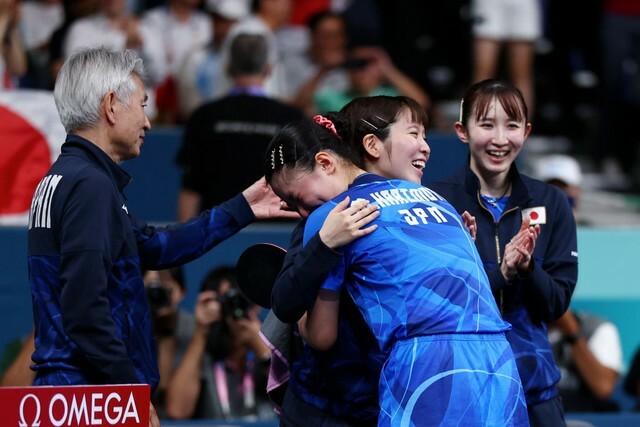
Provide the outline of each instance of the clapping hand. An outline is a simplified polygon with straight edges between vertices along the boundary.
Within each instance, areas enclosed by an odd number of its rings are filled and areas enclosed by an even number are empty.
[[[506,280],[511,281],[515,279],[517,275],[524,277],[528,276],[531,272],[533,268],[533,252],[535,248],[535,244],[540,231],[539,225],[530,226],[530,218],[525,218],[518,233],[506,244],[501,266],[501,270]]]

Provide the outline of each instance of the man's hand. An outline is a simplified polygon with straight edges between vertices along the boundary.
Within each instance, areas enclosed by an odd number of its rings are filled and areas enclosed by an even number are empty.
[[[149,427],[160,427],[161,425],[156,411],[153,405],[154,404],[150,404],[149,423]]]
[[[258,219],[287,218],[295,219],[300,218],[299,213],[287,210],[287,206],[272,190],[268,185],[265,178],[263,177],[242,192],[242,193],[250,206],[257,220]]]
[[[258,316],[260,309],[258,306],[251,306],[246,312],[247,318],[235,318],[227,315],[226,322],[229,328],[230,334],[235,339],[237,343],[248,350],[253,351],[257,356],[262,357],[265,353],[268,354],[269,350],[261,339],[259,334],[262,324]]]
[[[198,295],[194,311],[195,318],[198,328],[205,330],[208,330],[210,325],[215,322],[222,320],[222,308],[220,303],[217,299],[217,292],[210,290],[208,291],[203,291]]]

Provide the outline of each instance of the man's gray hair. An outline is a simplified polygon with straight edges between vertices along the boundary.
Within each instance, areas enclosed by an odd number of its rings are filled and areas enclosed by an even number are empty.
[[[99,108],[104,97],[108,92],[113,91],[118,99],[128,106],[129,101],[136,88],[134,77],[136,75],[144,80],[145,76],[144,68],[142,59],[132,50],[123,50],[115,51],[102,47],[100,48],[86,48],[78,50],[65,61],[56,79],[54,90],[54,98],[63,126],[67,132],[93,128],[99,121],[100,117]]]
[[[241,33],[234,37],[230,47],[229,74],[231,77],[244,76],[253,76],[263,74],[268,62],[268,42],[264,35],[256,34]]]

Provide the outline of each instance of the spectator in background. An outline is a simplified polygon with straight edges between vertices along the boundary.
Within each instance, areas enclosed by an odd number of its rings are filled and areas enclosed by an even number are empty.
[[[93,15],[99,11],[99,0],[63,0],[62,3],[64,14],[64,19],[61,25],[52,33],[49,43],[48,63],[51,84],[49,89],[53,89],[53,85],[56,79],[59,70],[64,62],[65,58],[63,51],[63,46],[68,32],[72,23],[78,19]]]
[[[177,124],[179,117],[179,94],[177,86],[176,77],[186,58],[190,53],[206,46],[212,41],[213,35],[212,21],[205,13],[198,9],[201,0],[168,0],[165,5],[155,7],[143,14],[142,21],[145,25],[152,29],[160,39],[160,44],[163,50],[162,54],[167,65],[167,75],[157,88],[156,93],[156,103],[158,110],[158,122],[165,124]]]
[[[289,122],[302,117],[302,112],[267,96],[264,87],[271,69],[268,54],[268,44],[265,36],[258,34],[238,34],[231,44],[227,72],[235,84],[229,94],[221,99],[205,104],[196,110],[187,122],[181,149],[177,160],[184,170],[178,205],[178,217],[185,219],[200,212],[208,206],[214,206],[224,201],[227,194],[233,194],[247,182],[254,182],[261,174],[262,156],[270,140],[280,127]]]
[[[17,79],[22,76],[27,72],[27,59],[19,29],[20,11],[20,5],[18,0],[0,0],[0,90],[10,88],[17,87],[18,83]]]
[[[143,60],[151,90],[148,94],[150,99],[147,105],[149,117],[154,119],[156,115],[155,102],[155,89],[167,76],[168,71],[164,48],[161,36],[151,27],[140,21],[138,17],[128,11],[126,0],[99,0],[100,6],[98,13],[78,19],[72,23],[66,35],[63,47],[63,54],[65,59],[81,47],[97,48],[104,47],[114,50],[130,49],[136,51]]]
[[[265,93],[271,97],[283,100],[288,97],[288,83],[280,58],[285,54],[278,44],[276,33],[288,23],[290,19],[292,4],[292,0],[254,0],[252,14],[233,25],[228,34],[222,48],[220,65],[222,70],[218,73],[222,77],[217,88],[216,97],[222,97],[230,91],[233,85],[231,78],[225,73],[224,69],[228,61],[229,52],[232,41],[239,34],[261,34],[266,38],[268,47],[268,60],[271,65],[272,70],[264,85]]]
[[[181,122],[185,122],[195,109],[205,102],[213,100],[215,96],[220,72],[224,72],[224,68],[220,65],[221,47],[232,25],[248,15],[250,11],[250,0],[205,0],[205,9],[210,15],[213,26],[213,40],[207,46],[194,50],[188,54],[177,75],[179,109]]]
[[[176,367],[182,358],[194,331],[194,319],[191,313],[178,307],[186,294],[186,286],[183,266],[162,270],[149,270],[144,273],[143,277],[147,298],[150,308],[158,350],[159,384],[152,397],[152,402],[155,407],[159,417],[163,418],[167,416],[165,403],[166,389]]]
[[[340,14],[329,10],[325,10],[312,15],[308,22],[308,28],[310,35],[310,48],[301,55],[293,55],[285,57],[283,61],[290,91],[293,95],[292,103],[302,109],[310,117],[315,111],[313,100],[315,95],[326,90],[339,91],[346,91],[349,86],[349,76],[343,65],[347,57],[347,34],[344,20]]]
[[[168,417],[178,419],[201,418],[225,418],[274,419],[275,413],[266,393],[266,387],[271,351],[259,336],[261,322],[258,317],[260,307],[253,304],[240,293],[236,280],[235,268],[224,266],[212,269],[203,280],[194,310],[195,318],[195,330],[182,360],[170,381],[166,397]]]
[[[310,17],[325,10],[329,10],[333,2],[332,0],[292,0],[292,8],[290,21],[293,26],[302,26],[306,25]]]
[[[508,80],[521,90],[532,118],[535,106],[534,63],[535,55],[535,41],[542,35],[542,21],[539,0],[471,0],[472,14],[473,56],[473,66],[472,83],[491,78],[497,78],[501,76],[500,63],[501,54],[503,50],[506,61]]]
[[[33,0],[22,3],[21,23],[20,27],[29,62],[28,71],[21,86],[38,89],[48,89],[52,87],[48,70],[49,58],[49,45],[53,32],[63,23],[64,13],[61,0]]]
[[[591,313],[569,309],[563,316],[548,326],[548,334],[555,360],[562,376],[557,385],[565,412],[598,412],[619,410],[618,405],[610,399],[612,395],[623,368],[622,349],[618,329],[613,323]],[[582,175],[578,162],[568,155],[556,154],[541,157],[538,161],[535,174],[537,178],[561,189],[567,196],[577,221],[577,210],[580,198]]]
[[[561,378],[557,385],[566,412],[590,412],[619,411],[619,406],[611,398],[623,368],[622,349],[618,329],[613,323],[594,314],[582,311],[574,311],[569,309],[562,317],[549,325],[549,339],[552,346],[555,361],[561,373]]]
[[[395,66],[384,49],[377,46],[359,46],[350,50],[347,60],[342,66],[347,70],[349,81],[349,87],[344,90],[327,90],[316,93],[313,99],[313,113],[323,113],[331,111],[338,111],[355,97],[385,95],[392,96],[402,95],[412,98],[425,109],[429,108],[431,103],[429,97],[420,86]],[[312,111],[312,107],[306,106],[305,111]]]
[[[577,160],[570,156],[562,154],[545,155],[538,159],[535,165],[534,177],[546,182],[559,188],[567,195],[569,203],[572,208],[577,223],[584,224],[580,219],[579,214],[579,208],[581,195],[582,173],[581,168]]]

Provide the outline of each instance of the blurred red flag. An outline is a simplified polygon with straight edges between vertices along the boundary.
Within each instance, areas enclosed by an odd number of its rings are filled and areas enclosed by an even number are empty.
[[[53,93],[48,91],[26,90],[17,90],[0,91],[0,224],[26,225],[32,196],[38,183],[58,156],[66,135],[53,100]]]

